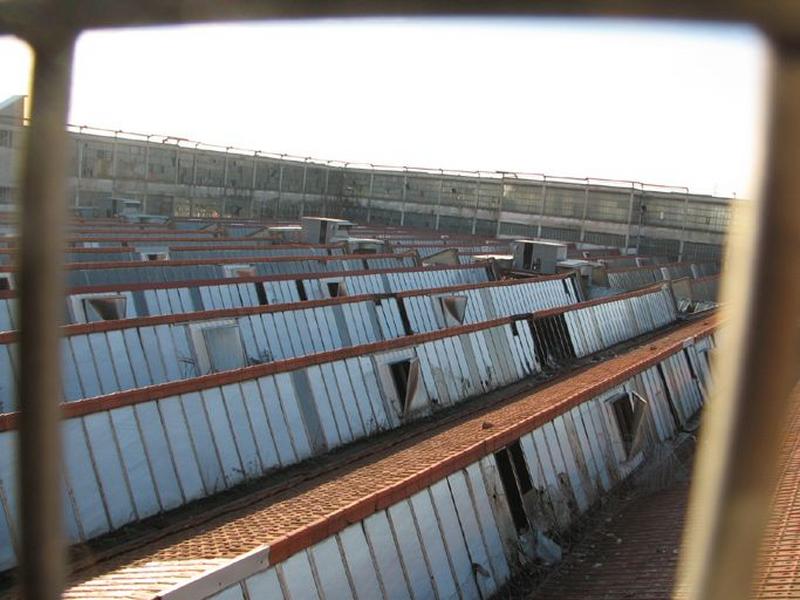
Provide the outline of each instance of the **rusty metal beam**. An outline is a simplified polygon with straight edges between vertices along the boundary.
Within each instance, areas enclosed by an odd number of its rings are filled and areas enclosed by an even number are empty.
[[[21,500],[21,572],[24,597],[34,599],[55,599],[60,597],[64,574],[64,555],[61,512],[62,500],[61,467],[60,400],[61,396],[59,326],[63,317],[65,285],[62,266],[67,206],[67,136],[64,125],[67,114],[74,38],[50,36],[32,44],[35,53],[32,98],[32,122],[28,131],[22,183],[19,300],[20,320],[20,381],[18,389],[18,405],[21,411],[19,455]]]
[[[798,320],[800,316],[800,263],[796,260],[800,246],[800,172],[795,161],[800,143],[800,47],[775,45],[771,102],[770,146],[767,158],[765,183],[760,199],[744,205],[735,217],[730,234],[722,297],[731,306],[729,322],[716,358],[716,393],[707,406],[696,471],[693,480],[690,512],[681,563],[679,585],[691,599],[725,599],[748,598],[757,554],[776,485],[782,429],[789,407],[789,395],[797,376]]]

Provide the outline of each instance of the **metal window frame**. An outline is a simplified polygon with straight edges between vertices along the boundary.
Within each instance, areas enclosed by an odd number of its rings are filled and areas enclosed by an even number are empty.
[[[716,394],[707,411],[691,501],[694,527],[682,551],[680,583],[689,598],[747,598],[756,556],[774,487],[782,421],[787,412],[789,391],[796,375],[795,330],[800,302],[800,274],[793,258],[800,235],[800,174],[794,155],[800,145],[800,3],[747,0],[676,2],[669,0],[498,0],[494,2],[429,0],[381,0],[367,4],[297,0],[289,2],[186,0],[131,1],[127,0],[74,0],[6,0],[0,4],[0,34],[14,34],[29,42],[34,52],[32,118],[25,150],[22,184],[20,263],[20,453],[22,550],[21,583],[26,598],[59,598],[65,571],[61,518],[59,407],[59,324],[63,312],[64,282],[62,251],[66,218],[67,133],[66,120],[74,43],[79,32],[92,28],[271,19],[410,15],[532,15],[646,17],[751,23],[760,29],[772,43],[769,145],[762,189],[752,205],[738,213],[731,224],[727,253],[729,269],[723,281],[723,298],[728,301],[726,351],[717,353]]]

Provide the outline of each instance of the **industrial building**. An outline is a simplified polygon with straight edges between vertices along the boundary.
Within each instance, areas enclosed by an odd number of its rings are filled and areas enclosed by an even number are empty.
[[[165,135],[131,134],[70,126],[69,203],[78,209],[108,215],[115,200],[134,202],[140,213],[165,216],[295,219],[301,216],[339,217],[365,224],[384,224],[446,232],[508,238],[535,237],[611,247],[635,247],[641,254],[663,256],[675,260],[719,260],[725,232],[731,217],[731,199],[691,194],[685,189],[634,182],[574,179],[535,174],[484,172],[466,173],[405,168],[375,168],[328,160],[294,159],[261,151],[214,147]],[[0,105],[0,204],[11,205],[19,187],[16,166],[20,164],[24,97],[12,97]]]
[[[368,169],[214,150],[150,136],[142,140],[84,130],[72,132],[73,156],[61,343],[62,387],[63,509],[71,560],[66,598],[212,598],[220,600],[338,598],[492,598],[533,565],[554,574],[533,597],[547,598],[574,565],[567,551],[577,523],[592,518],[600,505],[650,465],[687,443],[713,385],[711,363],[721,327],[716,310],[723,234],[729,218],[730,201],[638,186],[497,174]],[[20,98],[0,104],[0,185],[8,208],[0,217],[0,412],[0,597],[16,597],[20,551],[18,460],[18,329],[16,167],[23,122]]]

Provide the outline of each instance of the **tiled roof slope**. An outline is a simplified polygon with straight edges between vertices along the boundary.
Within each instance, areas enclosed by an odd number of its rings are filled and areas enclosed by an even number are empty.
[[[800,384],[793,391],[792,408],[792,416],[789,423],[781,454],[781,469],[778,487],[773,502],[770,519],[762,544],[759,568],[754,587],[753,598],[800,598]]]
[[[494,409],[432,429],[424,438],[389,449],[363,460],[348,464],[283,494],[228,513],[209,522],[177,533],[112,560],[89,573],[77,573],[75,582],[65,594],[64,598],[151,598],[206,571],[249,553],[268,552],[269,563],[274,564],[383,508],[424,488],[449,474],[502,447],[588,398],[593,397],[679,350],[687,338],[703,337],[713,330],[713,321],[706,320],[693,322],[627,353],[552,384],[535,392],[517,397]]]
[[[544,584],[530,596],[535,599],[590,600],[634,598],[638,600],[665,600],[685,597],[674,587],[689,490],[688,481],[678,481],[667,490],[642,497],[638,496],[586,537]],[[751,598],[761,600],[800,599],[800,384],[793,392],[792,411],[781,453],[780,478],[772,506],[770,519],[762,544],[759,565]]]

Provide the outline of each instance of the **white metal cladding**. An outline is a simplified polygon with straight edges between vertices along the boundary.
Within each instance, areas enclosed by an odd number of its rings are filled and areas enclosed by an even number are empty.
[[[707,277],[707,276],[719,274],[720,270],[718,264],[711,262],[703,262],[701,263],[694,263],[691,265],[692,275],[695,278]]]
[[[607,271],[609,287],[615,289],[628,291],[651,285],[663,279],[662,273],[659,267],[656,266],[652,267],[642,267],[634,269],[621,271]]]
[[[262,571],[244,577],[233,585],[220,573],[219,581],[227,580],[228,587],[218,593],[188,586],[184,591],[216,600],[244,600],[248,598],[385,598],[490,598],[520,566],[520,553],[531,534],[562,531],[630,473],[644,459],[642,450],[632,457],[619,454],[623,439],[607,401],[617,395],[632,390],[646,397],[649,408],[643,426],[660,434],[648,437],[643,449],[651,449],[675,434],[675,425],[657,425],[670,414],[658,379],[653,376],[654,367],[644,371],[621,386],[582,403],[517,440],[533,489],[523,496],[528,528],[520,532],[514,525],[495,459],[490,455],[450,475],[415,494]],[[685,387],[680,393],[694,393]]]
[[[509,324],[486,330],[448,338],[401,350],[345,359],[292,371],[67,419],[62,425],[65,460],[69,538],[71,542],[89,539],[150,515],[170,509],[354,441],[400,425],[402,421],[418,417],[517,380],[536,371],[532,338],[522,326],[515,337]],[[389,372],[391,362],[411,356],[421,363],[421,383],[416,393],[420,409],[404,414]],[[128,375],[140,386],[148,383],[141,379],[152,366],[147,348],[142,348]],[[13,460],[7,461],[0,472],[0,493],[16,498]],[[0,445],[14,445],[15,432],[0,432]],[[98,372],[91,393],[101,393],[104,384]],[[0,563],[0,568],[10,567],[13,563]]]
[[[491,253],[500,254],[504,254],[509,252],[509,245],[468,245],[454,244],[452,243],[445,245],[418,246],[414,245],[408,248],[403,245],[395,244],[395,252],[401,252],[412,249],[417,251],[421,258],[425,258],[433,254],[440,252],[444,249],[454,248],[458,250],[460,255],[483,254]]]
[[[16,329],[18,325],[17,318],[16,298],[13,297],[9,298],[0,298],[0,331],[6,331]]]
[[[101,332],[66,336],[62,340],[64,400],[68,402],[103,394],[203,375],[197,363],[197,352],[187,328],[208,321],[199,319],[183,322],[131,327]],[[396,299],[383,299],[378,307],[373,300],[241,316],[228,319],[237,325],[247,363],[256,364],[396,338],[404,334]],[[16,377],[16,344],[1,344],[0,349],[0,413],[15,410],[14,386]]]
[[[691,291],[692,301],[699,302],[708,302],[718,300],[719,277],[706,277],[702,279],[689,280],[689,284]]]
[[[693,270],[691,265],[684,263],[677,264],[672,264],[661,266],[662,275],[663,279],[675,279],[683,277],[693,277]]]
[[[581,358],[624,341],[655,330],[676,321],[677,314],[670,290],[662,288],[653,292],[630,298],[615,299],[611,297],[607,302],[583,308],[576,308],[565,312],[564,316],[576,355]]]
[[[170,249],[170,257],[174,260],[183,260],[248,257],[274,257],[297,256],[320,256],[341,255],[343,249],[307,246],[299,246],[291,248],[272,248],[268,247],[239,249],[235,248],[215,249],[204,249],[200,246],[196,249]]]
[[[525,327],[502,326],[429,342],[414,347],[339,360],[292,371],[219,386],[68,419],[63,422],[66,476],[65,501],[70,542],[88,539],[123,525],[169,509],[387,429],[519,379],[538,370],[532,340]],[[700,408],[704,387],[692,374],[689,351],[681,351],[641,375],[631,385],[647,398],[658,438],[670,437],[676,425],[669,420],[669,401],[685,421]],[[551,450],[554,474],[568,472],[575,497],[562,499],[568,508],[573,502],[583,511],[599,490],[581,483],[581,474],[572,468],[586,469],[586,457],[576,462],[562,442],[553,445],[563,429],[558,419],[533,436],[536,444]],[[7,533],[0,532],[9,539],[16,518],[15,431],[0,432],[0,497],[5,498]],[[392,363],[413,357],[420,361],[421,380],[414,411],[404,414],[389,369]],[[596,475],[602,481],[633,467],[638,459],[621,459],[614,463],[602,454],[592,459],[613,467],[607,478],[599,470]],[[597,432],[614,427],[611,411],[604,422],[594,422],[594,435],[586,424],[585,448],[604,443]],[[550,492],[556,517],[564,512],[557,501],[562,493],[557,483]],[[14,565],[14,556],[7,551],[0,569]],[[618,453],[619,440],[609,442]],[[572,432],[568,417],[563,427]]]
[[[298,279],[260,282],[230,283],[220,277],[218,283],[197,286],[187,283],[184,287],[176,283],[174,287],[157,287],[135,291],[101,292],[88,295],[114,295],[119,293],[126,296],[126,318],[166,315],[217,309],[249,307],[260,305],[257,287],[263,285],[268,304],[281,304],[301,301],[298,283],[302,284],[307,300],[324,299],[331,297],[325,282],[330,278],[321,277],[305,278],[299,275]],[[485,269],[464,269],[455,267],[447,270],[422,270],[403,273],[401,278],[387,277],[394,274],[352,274],[331,278],[345,281],[348,295],[371,294],[383,294],[409,290],[489,282],[489,276]],[[0,331],[17,329],[15,308],[16,298],[0,298]],[[67,323],[81,323],[86,321],[67,308]],[[67,304],[71,307],[71,299],[78,296],[74,294],[67,297]]]
[[[197,367],[196,352],[186,327],[203,320],[134,327],[65,337],[62,342],[64,400],[69,401],[205,374]],[[396,298],[385,298],[377,302],[366,301],[235,317],[248,364],[256,364],[401,337],[405,332]],[[674,322],[677,316],[668,290],[662,289],[641,296],[609,300],[602,304],[565,311],[564,316],[576,356],[583,357]],[[507,313],[526,314],[525,297],[547,303],[549,293],[563,293],[562,280],[529,282],[518,286],[487,287],[469,291],[475,293],[472,316],[464,322],[480,322],[507,315],[494,310],[499,306]],[[444,325],[440,309],[429,296],[403,298],[414,333],[441,329]],[[15,410],[16,345],[0,345],[0,412]],[[450,393],[439,383],[443,377],[453,375],[453,381],[461,381],[460,376],[429,361],[423,347],[420,365],[436,388],[429,391],[429,396],[447,404]],[[531,330],[521,321],[515,338],[528,341]],[[475,346],[465,341],[468,357],[486,347],[485,343]],[[509,369],[498,370],[489,363],[489,380],[498,373],[513,374]],[[418,306],[436,307],[439,315],[425,314]],[[501,379],[506,384],[516,378],[506,376]],[[472,360],[468,364],[476,369],[481,364]],[[469,335],[482,339],[480,332]]]
[[[570,277],[559,280],[534,280],[514,285],[500,285],[453,292],[454,296],[464,296],[468,298],[463,324],[475,323],[497,318],[533,312],[540,310],[574,304],[580,301],[574,279]],[[439,295],[406,296],[403,300],[413,333],[429,332],[445,327],[445,320]],[[445,297],[452,294],[444,293]]]

